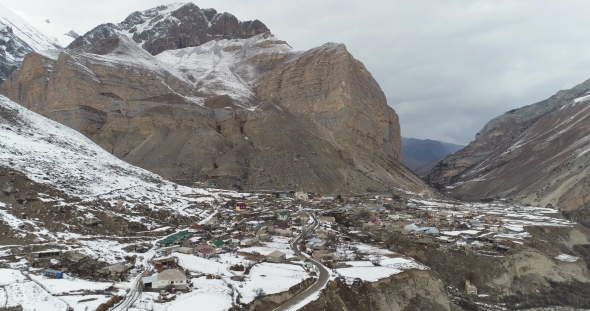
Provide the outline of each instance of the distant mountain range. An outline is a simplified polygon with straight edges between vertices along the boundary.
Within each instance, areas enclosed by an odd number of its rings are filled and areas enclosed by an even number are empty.
[[[426,176],[439,161],[448,155],[464,148],[466,146],[427,139],[419,139],[402,137],[402,145],[403,163],[415,173],[420,176]]]

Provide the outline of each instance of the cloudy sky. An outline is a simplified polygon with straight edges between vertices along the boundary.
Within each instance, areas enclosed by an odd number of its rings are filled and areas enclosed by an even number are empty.
[[[211,7],[232,13],[242,20],[258,19],[264,22],[276,36],[289,42],[294,48],[303,50],[329,42],[344,42],[351,53],[365,64],[382,87],[389,104],[399,113],[403,136],[436,139],[456,143],[469,143],[488,120],[506,111],[542,100],[562,89],[569,88],[590,78],[590,1],[544,1],[540,0],[500,1],[445,0],[377,1],[313,0],[284,1],[240,0],[205,0],[193,2],[202,8]],[[0,0],[0,4],[36,16],[45,16],[54,23],[69,27],[81,34],[101,23],[122,21],[129,13],[172,2],[163,0],[96,0],[92,1],[66,0]]]

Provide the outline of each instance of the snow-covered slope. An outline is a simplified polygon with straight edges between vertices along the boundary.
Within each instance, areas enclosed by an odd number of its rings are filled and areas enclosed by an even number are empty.
[[[279,40],[273,36],[265,34],[246,39],[241,39],[210,41],[200,46],[174,50],[167,50],[157,55],[156,59],[167,65],[166,68],[176,68],[184,77],[186,82],[193,84],[200,94],[206,97],[218,95],[226,95],[232,98],[237,105],[247,109],[253,108],[250,104],[256,102],[253,87],[254,83],[261,75],[257,67],[258,58],[282,59],[289,55],[295,55],[301,53],[293,50],[285,41]]]
[[[176,213],[188,215],[195,212],[184,212],[185,208],[197,202],[214,200],[215,195],[205,190],[183,187],[164,180],[159,176],[124,162],[102,149],[77,131],[41,116],[9,100],[5,96],[0,96],[0,165],[23,173],[32,181],[43,184],[63,192],[71,198],[77,198],[84,202],[95,201],[97,198],[115,203],[121,199],[127,202],[140,202],[152,208],[163,206],[174,209]],[[200,198],[191,199],[183,197],[189,194]]]
[[[59,48],[60,46],[28,22],[9,9],[0,5],[0,22],[4,25],[11,27],[13,34],[25,42],[28,46],[34,50],[45,50],[55,48]]]
[[[24,20],[10,10],[0,5],[0,82],[5,80],[10,74],[20,66],[26,54],[32,51],[52,49],[61,47],[52,40],[39,31],[29,23]]]
[[[29,23],[46,36],[62,47],[66,47],[68,45],[78,36],[76,32],[71,29],[64,26],[55,24],[56,23],[51,22],[49,18],[41,16],[32,16],[23,11],[13,10],[13,12],[21,18]]]

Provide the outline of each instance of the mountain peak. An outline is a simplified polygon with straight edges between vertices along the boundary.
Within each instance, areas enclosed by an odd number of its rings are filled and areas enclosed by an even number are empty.
[[[123,21],[117,25],[107,24],[110,28],[107,33],[112,33],[117,30],[131,38],[151,54],[156,55],[164,51],[197,46],[201,45],[212,40],[233,39],[246,39],[270,31],[265,24],[258,20],[250,21],[240,21],[232,14],[227,12],[219,13],[213,8],[201,9],[193,3],[176,3],[168,5],[163,5],[143,11],[137,11],[132,13]],[[97,32],[104,34],[105,27],[98,29],[93,29],[67,48],[74,48],[94,42],[98,39],[103,39],[101,35],[96,36]]]

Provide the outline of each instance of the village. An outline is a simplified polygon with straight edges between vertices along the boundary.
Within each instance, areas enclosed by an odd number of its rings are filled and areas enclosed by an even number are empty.
[[[373,282],[409,269],[428,270],[427,266],[400,254],[400,244],[430,245],[442,252],[461,251],[477,256],[500,257],[525,247],[525,241],[530,235],[525,231],[524,226],[569,226],[572,222],[555,217],[556,211],[549,208],[513,206],[500,202],[466,204],[453,201],[421,199],[405,195],[360,195],[356,196],[326,195],[322,196],[301,192],[285,192],[227,195],[216,209],[207,202],[199,203],[199,208],[212,210],[209,217],[187,227],[164,227],[138,233],[136,240],[84,242],[74,247],[46,249],[39,251],[24,247],[11,253],[12,263],[2,258],[7,269],[0,269],[0,274],[11,273],[13,278],[27,280],[53,294],[81,298],[74,303],[75,309],[102,310],[117,306],[130,291],[137,290],[139,298],[131,307],[142,310],[179,310],[199,299],[222,310],[251,304],[261,296],[281,293],[299,285],[318,282],[321,267],[329,269],[329,282],[339,281],[350,286],[364,282]],[[465,279],[464,294],[478,296],[477,287]],[[5,287],[3,296],[10,296],[9,290]],[[15,269],[22,271],[22,275],[15,275]]]

